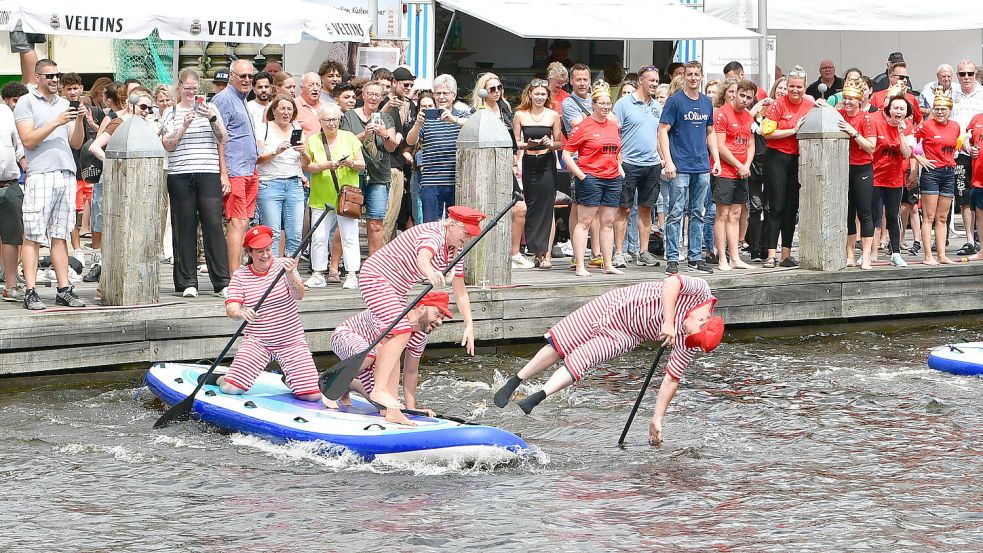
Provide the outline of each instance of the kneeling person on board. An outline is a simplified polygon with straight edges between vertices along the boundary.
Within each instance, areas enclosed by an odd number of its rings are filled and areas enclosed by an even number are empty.
[[[416,409],[416,391],[419,375],[419,365],[431,332],[442,325],[444,320],[454,318],[449,308],[449,295],[444,292],[430,292],[424,296],[414,309],[410,310],[406,317],[412,331],[403,356],[403,387],[405,404],[408,409]],[[370,310],[366,309],[345,321],[334,330],[331,337],[331,350],[343,360],[366,350],[378,331]],[[373,372],[377,353],[373,351],[367,355],[356,378],[352,380],[351,389],[368,398],[376,385],[375,377]],[[386,418],[391,422],[405,422],[397,410],[387,409]],[[394,389],[398,388],[399,370],[392,371],[387,388]],[[327,407],[336,407],[330,399],[322,398]],[[351,404],[342,396],[342,403]]]
[[[469,239],[481,234],[480,221],[486,217],[484,213],[465,206],[453,206],[448,209],[448,219],[416,225],[401,234],[370,256],[362,266],[359,281],[359,289],[375,324],[377,337],[391,325],[407,306],[406,294],[424,278],[437,289],[445,284],[444,272]],[[399,410],[403,408],[397,398],[398,375],[400,358],[410,339],[412,330],[409,322],[405,317],[380,341],[373,371],[376,385],[369,395],[369,399],[386,407],[388,416],[406,419]],[[468,293],[464,281],[464,262],[459,262],[453,269],[452,287],[456,304],[465,325],[461,343],[472,356],[474,351],[474,330]]]
[[[228,394],[243,394],[249,390],[260,373],[272,359],[276,359],[283,369],[286,383],[298,399],[317,402],[321,397],[318,385],[318,374],[309,347],[305,340],[297,303],[304,295],[304,287],[296,268],[296,260],[291,258],[276,258],[272,252],[272,231],[269,227],[260,225],[247,230],[241,246],[249,257],[248,263],[233,273],[226,294],[225,306],[228,317],[248,321],[242,340],[228,373],[217,380],[222,392]],[[252,308],[274,280],[282,267],[286,273],[272,289],[258,312]]]
[[[666,345],[674,346],[670,353],[665,375],[659,390],[655,412],[649,424],[650,443],[662,441],[662,420],[669,404],[677,391],[682,373],[699,349],[709,353],[720,343],[724,328],[723,318],[712,315],[717,300],[704,279],[673,274],[661,282],[646,282],[612,290],[592,300],[565,317],[544,335],[548,343],[515,376],[511,377],[495,395],[494,403],[504,408],[521,382],[540,373],[562,359],[565,365],[556,371],[541,390],[519,401],[520,408],[527,414],[545,398],[581,380],[596,366],[634,349],[645,341],[660,339]]]

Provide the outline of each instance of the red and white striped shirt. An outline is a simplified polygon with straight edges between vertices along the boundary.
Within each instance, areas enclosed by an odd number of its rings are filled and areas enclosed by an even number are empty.
[[[360,351],[364,351],[365,347],[377,338],[379,331],[370,311],[367,309],[346,320],[335,328],[332,335],[332,345],[336,340],[351,343],[356,342],[360,344]],[[426,346],[428,342],[428,334],[421,331],[414,331],[410,337],[406,349],[409,354],[416,358],[422,358]],[[367,357],[373,358],[377,357],[375,348]],[[341,357],[346,352],[334,352]],[[352,356],[358,351],[347,355]]]
[[[437,221],[413,226],[370,256],[361,266],[361,275],[377,275],[383,277],[398,295],[405,296],[410,289],[427,276],[421,273],[417,264],[417,256],[424,250],[429,250],[434,253],[430,264],[435,270],[444,271],[457,252],[448,250],[446,243],[446,231],[442,222]],[[464,276],[463,260],[455,267],[454,276]]]
[[[304,340],[304,330],[300,320],[297,301],[291,295],[285,274],[269,294],[257,314],[256,320],[245,327],[243,334],[257,340],[265,346],[275,346],[290,345]],[[256,273],[251,264],[242,267],[233,274],[226,290],[227,294],[225,304],[236,303],[253,308],[283,266],[282,260],[275,258],[266,273]],[[295,269],[295,276],[300,279]]]
[[[632,350],[642,343],[658,339],[664,318],[662,304],[662,281],[642,283],[612,290],[592,300],[565,317],[548,331],[546,335],[560,354],[574,379],[578,380],[598,362],[605,361]],[[677,275],[672,275],[680,279],[682,286],[675,308],[675,343],[682,344],[685,338],[683,321],[691,310],[709,301],[716,301],[707,282],[700,278]],[[678,381],[699,348],[673,347],[665,371]]]

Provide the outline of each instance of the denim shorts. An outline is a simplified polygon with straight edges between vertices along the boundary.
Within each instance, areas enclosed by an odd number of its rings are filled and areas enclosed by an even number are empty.
[[[383,220],[387,211],[389,191],[389,183],[365,183],[362,188],[364,196],[364,219]]]
[[[955,194],[955,173],[953,167],[941,167],[934,169],[926,169],[922,172],[919,183],[922,195],[935,195],[944,197],[953,198]]]
[[[624,178],[620,176],[610,179],[598,178],[588,174],[583,181],[578,181],[576,187],[576,200],[577,204],[589,207],[611,207],[618,208],[621,204],[621,195],[624,182]]]

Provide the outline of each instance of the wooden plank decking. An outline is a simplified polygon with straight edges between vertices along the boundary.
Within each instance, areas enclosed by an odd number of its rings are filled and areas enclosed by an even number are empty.
[[[203,289],[201,297],[188,300],[173,291],[168,275],[162,284],[162,305],[127,309],[96,308],[29,313],[17,304],[0,304],[0,376],[149,363],[157,361],[204,359],[217,355],[239,324],[225,317],[223,301]],[[977,312],[983,311],[983,262],[934,267],[914,264],[903,270],[881,265],[866,273],[853,269],[837,273],[824,273],[794,269],[760,269],[705,276],[720,300],[718,307],[730,326],[767,325]],[[589,300],[617,286],[664,277],[664,268],[629,267],[625,276],[596,275],[588,279],[577,278],[565,266],[566,261],[557,259],[553,270],[514,270],[513,287],[494,289],[472,288],[471,299],[478,341],[490,345],[537,339],[552,323]],[[364,306],[357,292],[334,287],[311,290],[301,304],[302,317],[313,352],[328,353],[331,329]],[[431,342],[450,345],[460,337],[461,325],[459,319],[435,331]],[[94,284],[76,286],[84,301],[93,306]],[[53,306],[53,288],[38,288],[44,301]]]

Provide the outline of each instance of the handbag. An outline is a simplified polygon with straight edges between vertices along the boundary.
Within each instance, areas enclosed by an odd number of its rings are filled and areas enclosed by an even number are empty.
[[[340,187],[336,171],[332,169],[330,172],[337,195],[337,205],[336,214],[357,219],[361,217],[364,201],[364,196],[362,190],[357,187],[349,186]],[[327,160],[331,161],[331,155],[326,136],[322,129],[321,136],[325,151]]]

